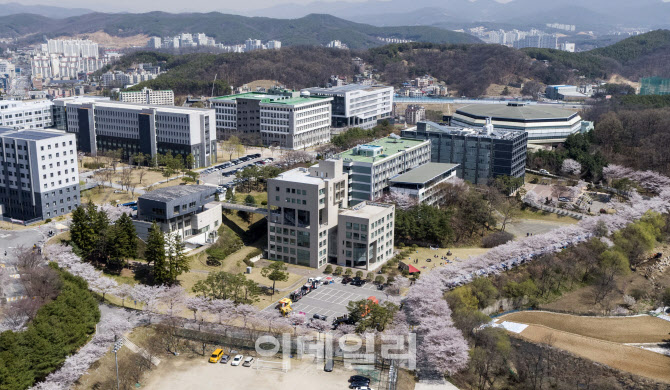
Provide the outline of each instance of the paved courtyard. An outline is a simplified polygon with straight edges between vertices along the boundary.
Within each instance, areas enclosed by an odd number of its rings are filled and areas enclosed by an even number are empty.
[[[344,285],[341,283],[342,277],[333,276],[334,283],[320,286],[315,290],[304,296],[298,301],[293,303],[292,307],[295,313],[304,312],[308,318],[317,313],[328,317],[329,322],[342,315],[348,313],[347,304],[351,301],[355,301],[367,298],[371,296],[375,296],[381,301],[386,297],[385,293],[377,289],[376,285],[372,283],[367,283],[361,287],[353,286],[349,284]],[[275,309],[276,302],[265,309],[267,311]]]

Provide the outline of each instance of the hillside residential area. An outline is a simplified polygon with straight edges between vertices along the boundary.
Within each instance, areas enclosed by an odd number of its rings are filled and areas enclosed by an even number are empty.
[[[260,0],[244,3],[195,0],[186,8],[179,2],[64,0],[54,5],[31,0],[0,0],[0,390],[242,389],[473,390],[589,390],[670,389],[670,66],[670,1],[562,0],[363,0],[355,2]]]

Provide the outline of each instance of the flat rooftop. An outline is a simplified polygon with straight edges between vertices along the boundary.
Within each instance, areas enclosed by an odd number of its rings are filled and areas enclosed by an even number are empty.
[[[391,86],[377,85],[350,84],[328,88],[306,88],[307,91],[317,93],[343,93],[357,91],[375,91],[381,89],[392,88]]]
[[[323,178],[311,176],[308,168],[296,168],[291,170],[283,172],[273,179],[276,180],[281,180],[300,183],[309,184],[313,184],[317,185],[324,182]]]
[[[207,108],[199,108],[175,106],[158,105],[154,105],[142,103],[125,102],[100,99],[93,97],[83,97],[79,99],[72,99],[68,98],[60,99],[56,99],[56,101],[62,101],[66,103],[83,103],[81,104],[93,103],[99,107],[122,108],[139,109],[137,110],[146,109],[156,109],[163,112],[182,113],[207,112],[213,112],[213,109]]]
[[[476,137],[507,140],[512,140],[524,134],[524,131],[519,130],[497,129],[494,125],[494,129],[490,134],[486,134],[482,129],[478,128],[477,129],[461,127],[441,125],[430,121],[420,121],[420,125],[425,123],[426,127],[425,131],[430,132],[439,132],[449,134],[472,137]],[[422,130],[418,130],[417,126],[403,131],[424,131]]]
[[[577,112],[557,107],[553,107],[544,105],[513,105],[491,104],[472,104],[460,108],[456,111],[455,115],[461,114],[476,119],[485,119],[490,117],[494,120],[498,120],[502,121],[509,119],[520,121],[531,121],[547,119],[562,119],[567,120],[579,114]]]
[[[140,196],[139,199],[144,199],[164,202],[168,202],[172,200],[177,199],[194,194],[204,193],[213,194],[216,192],[216,188],[211,186],[201,185],[176,185],[174,186],[166,187],[155,190]]]
[[[460,164],[442,163],[438,163],[430,162],[413,169],[395,177],[389,180],[392,183],[402,183],[423,184],[447,172],[455,169]]]
[[[375,140],[364,145],[365,148],[369,149],[375,147],[382,147],[383,151],[381,155],[374,156],[368,156],[356,154],[353,148],[339,154],[339,157],[345,161],[364,162],[370,163],[379,162],[385,159],[393,156],[409,148],[415,147],[430,141],[405,138],[400,138],[387,137]]]
[[[294,105],[324,101],[324,97],[291,97],[289,96],[272,94],[260,92],[249,92],[238,94],[211,98],[212,101],[235,101],[238,99],[249,99],[260,100],[261,103],[267,103],[287,105]]]
[[[64,131],[54,130],[48,130],[26,129],[18,130],[11,128],[0,127],[0,137],[21,140],[27,140],[36,141],[46,139],[55,138],[70,134],[75,135],[72,133],[68,133]]]
[[[359,218],[367,218],[367,219],[375,217],[382,213],[386,213],[390,207],[394,207],[389,204],[376,203],[368,202],[362,202],[348,209],[340,210],[339,215],[344,216],[349,216]]]

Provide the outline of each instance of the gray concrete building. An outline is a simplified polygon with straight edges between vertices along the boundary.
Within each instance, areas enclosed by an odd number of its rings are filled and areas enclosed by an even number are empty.
[[[457,171],[458,177],[475,184],[488,184],[491,179],[501,176],[524,177],[528,134],[523,131],[514,131],[495,128],[490,122],[481,130],[445,126],[426,121],[418,123],[417,127],[402,131],[402,137],[418,140],[425,140],[431,143],[430,162],[459,164]]]
[[[146,240],[150,228],[153,222],[156,222],[164,233],[178,235],[186,241],[201,244],[212,242],[216,239],[218,229],[222,220],[222,211],[221,204],[215,201],[216,187],[201,185],[178,185],[154,190],[139,197],[137,216],[134,223],[139,236]]]
[[[441,184],[448,182],[457,177],[458,164],[440,163],[431,162],[413,169],[407,172],[394,177],[390,181],[390,192],[392,193],[405,195],[416,202],[431,205],[438,203],[442,198],[443,194],[439,190]]]
[[[369,205],[362,203],[353,210],[348,210],[348,175],[343,172],[343,161],[339,159],[330,159],[308,168],[298,168],[282,173],[276,178],[268,180],[268,256],[270,260],[280,260],[288,263],[317,268],[329,263],[370,270],[376,268],[392,256],[394,205]],[[352,229],[355,223],[356,229],[355,240]],[[365,246],[364,255],[359,249]],[[354,258],[354,243],[357,250]],[[390,242],[387,234],[390,228]],[[389,217],[392,225],[387,225]]]
[[[192,168],[206,167],[216,162],[216,139],[214,110],[208,109],[177,107],[108,101],[87,97],[58,99],[54,100],[54,115],[57,127],[77,136],[79,151],[95,155],[100,151],[123,149],[124,158],[140,153],[152,157],[158,154],[172,154],[184,158],[190,154],[194,157],[195,164]]]
[[[49,130],[17,130],[6,128],[0,128],[0,146],[2,154],[0,158],[2,165],[0,172],[0,201],[3,217],[28,222],[64,215],[75,209],[81,202],[77,158],[76,136],[61,131]]]

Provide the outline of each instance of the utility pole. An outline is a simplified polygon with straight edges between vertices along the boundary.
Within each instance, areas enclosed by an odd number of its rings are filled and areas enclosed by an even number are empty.
[[[218,74],[219,73],[217,73],[214,78],[212,88],[211,94],[210,98],[213,98],[214,88],[215,88],[215,84]]]
[[[120,387],[119,382],[119,377],[118,360],[117,355],[118,351],[123,347],[124,341],[125,340],[121,339],[115,342],[113,351],[115,355],[116,372],[117,384],[117,390],[119,390]],[[116,335],[115,338],[116,340]]]

